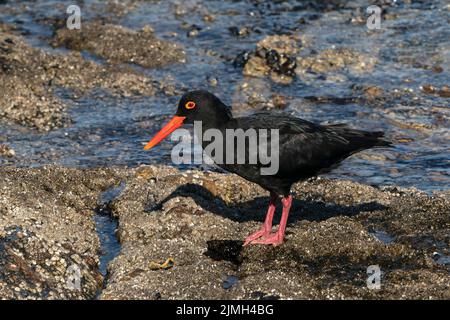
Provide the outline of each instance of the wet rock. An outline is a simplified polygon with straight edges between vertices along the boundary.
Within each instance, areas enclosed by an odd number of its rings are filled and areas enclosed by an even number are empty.
[[[286,99],[287,98],[281,95],[274,95],[272,99],[273,104],[275,108],[280,109],[284,109],[286,108],[288,104]]]
[[[244,37],[250,34],[251,31],[250,28],[246,27],[239,28],[235,26],[233,26],[228,28],[229,32],[234,36],[239,37]]]
[[[134,63],[149,68],[162,67],[172,63],[185,61],[185,53],[179,45],[158,39],[155,35],[151,27],[146,26],[137,31],[132,30],[119,25],[107,24],[96,21],[84,23],[82,30],[69,30],[65,28],[58,30],[51,43],[55,46],[63,46],[73,50],[81,51],[86,50],[94,54],[104,58],[113,63]]]
[[[348,48],[337,48],[333,47],[319,52],[312,50],[305,52],[301,51],[305,46],[305,39],[297,35],[290,36],[284,35],[282,36],[270,36],[260,41],[254,51],[247,52],[243,52],[235,58],[234,63],[236,67],[243,66],[243,74],[247,76],[260,77],[270,76],[273,81],[281,83],[288,84],[292,82],[293,78],[297,75],[303,78],[309,74],[317,74],[322,76],[333,82],[343,82],[347,80],[342,74],[334,74],[337,72],[348,72],[359,74],[372,71],[376,62],[375,58]]]
[[[268,75],[270,71],[270,67],[266,64],[266,60],[264,58],[255,56],[256,57],[251,57],[246,63],[243,72],[244,75],[249,76],[259,77],[263,77]]]
[[[250,56],[251,52],[247,51],[243,51],[237,55],[233,61],[233,63],[234,67],[239,68],[244,67],[250,58]]]
[[[427,85],[422,86],[422,90],[426,93],[432,94],[436,92],[437,90],[437,88],[436,88],[430,84],[425,84]]]
[[[0,97],[0,118],[6,119],[25,126],[30,126],[42,131],[47,131],[70,124],[71,120],[65,112],[66,103],[53,93],[56,88],[61,87],[69,89],[77,96],[95,88],[103,88],[114,94],[126,96],[137,95],[153,95],[155,91],[153,82],[148,78],[127,67],[102,66],[92,61],[85,60],[80,53],[58,54],[51,54],[43,50],[31,47],[21,37],[6,33],[0,33],[0,89],[3,93]]]
[[[450,98],[450,90],[449,86],[444,86],[440,89],[438,93],[440,97],[449,98]]]
[[[332,49],[327,49],[316,54],[304,57],[298,57],[297,60],[298,66],[296,70],[297,74],[301,75],[308,72],[311,72],[319,74],[324,74],[335,71],[347,69],[352,72],[359,74],[372,71],[376,63],[376,59],[351,49],[341,48],[330,48]]]
[[[192,26],[189,26],[187,34],[188,37],[194,37],[198,36],[198,35],[202,29],[200,26],[194,25],[190,25]]]
[[[269,36],[259,42],[255,51],[248,53],[242,53],[235,59],[234,66],[239,66],[244,65],[243,74],[247,76],[259,77],[270,76],[273,81],[283,83],[290,83],[295,74],[295,70],[297,63],[294,56],[299,52],[302,46],[302,39],[298,36],[291,36],[283,35],[281,36]]]
[[[436,246],[449,246],[449,228],[450,202],[444,197],[429,197],[425,194],[414,190],[383,190],[347,181],[317,179],[297,184],[294,189],[296,194],[285,244],[279,247],[261,246],[242,247],[242,238],[262,225],[268,198],[267,193],[258,187],[233,175],[193,171],[183,172],[164,166],[139,167],[138,174],[127,181],[127,187],[111,208],[119,220],[123,250],[110,266],[111,279],[100,297],[104,299],[132,298],[153,299],[153,292],[159,292],[162,299],[175,298],[203,298],[221,299],[260,298],[265,296],[282,298],[323,298],[327,299],[346,298],[448,298],[448,268],[432,261]],[[383,273],[382,290],[371,290],[366,287],[367,268],[372,265],[379,265]],[[155,271],[148,268],[148,261],[163,261],[172,256],[177,263],[172,269]],[[390,240],[385,243],[373,235],[373,230],[381,230]],[[219,189],[220,193],[213,193],[203,188],[205,181]],[[233,275],[232,285],[224,278]],[[139,273],[129,274],[139,268]]]
[[[284,54],[290,56],[294,56],[298,54],[302,48],[304,41],[301,36],[297,35],[275,35],[273,36],[269,36],[258,42],[257,47],[259,49],[274,50],[280,54]]]
[[[421,87],[423,92],[428,94],[437,95],[444,98],[449,98],[450,96],[450,89],[449,87],[445,85],[440,89],[430,84],[426,84]]]
[[[16,26],[10,24],[6,24],[2,22],[0,22],[0,32],[11,32],[16,30],[17,29]]]
[[[98,193],[116,180],[115,175],[112,170],[82,171],[52,167],[38,169],[1,169],[0,194],[0,275],[0,298],[5,299],[92,299],[101,287],[103,278],[99,272],[99,241],[92,218]]]
[[[287,84],[291,83],[295,74],[296,61],[292,57],[281,54],[274,50],[267,51],[263,50],[256,53],[260,56],[251,57],[244,66],[243,74],[247,76],[262,77],[269,75],[273,81]]]
[[[432,69],[433,72],[436,73],[441,73],[445,70],[440,66],[434,66]]]
[[[96,3],[88,4],[89,8],[89,12],[94,13],[96,17],[101,18],[108,21],[117,20],[128,14],[134,10],[139,6],[139,1],[131,0],[116,1],[114,0],[108,0],[101,3]]]
[[[330,104],[330,103],[338,105],[344,105],[354,103],[358,101],[358,98],[354,97],[343,97],[323,96],[308,96],[304,97],[305,102],[306,101],[311,102],[315,104]]]
[[[216,18],[213,14],[205,14],[203,17],[203,21],[207,22],[208,23],[214,22]]]
[[[379,87],[375,86],[371,86],[366,88],[365,88],[364,92],[367,98],[371,99],[376,98],[377,98],[383,95],[383,89]]]
[[[6,157],[10,158],[15,156],[15,151],[8,146],[3,144],[0,144],[0,156]]]
[[[218,79],[216,77],[212,76],[210,77],[208,77],[207,80],[210,86],[215,87],[218,85]]]
[[[263,292],[259,291],[254,291],[256,292],[251,293],[250,297],[251,299],[260,300],[279,300],[280,298],[279,296],[273,295],[268,295]]]
[[[280,246],[242,246],[242,238],[262,225],[269,194],[257,186],[234,175],[199,171],[182,171],[166,166],[142,166],[135,169],[106,169],[84,170],[49,167],[37,169],[1,169],[0,194],[0,298],[93,298],[102,283],[99,267],[99,242],[92,217],[101,193],[122,181],[120,194],[111,200],[108,208],[118,220],[122,251],[108,266],[108,281],[99,298],[106,299],[221,299],[322,298],[326,299],[349,298],[383,299],[406,298],[449,299],[448,266],[441,257],[448,257],[450,201],[443,193],[430,197],[415,189],[377,188],[343,180],[315,179],[298,183],[294,188],[294,201],[287,231],[286,242]],[[377,264],[383,273],[380,290],[371,290],[366,287],[367,267]],[[81,290],[71,290],[68,268],[73,265],[79,266],[81,274]],[[155,262],[174,261],[169,268],[151,267]]]

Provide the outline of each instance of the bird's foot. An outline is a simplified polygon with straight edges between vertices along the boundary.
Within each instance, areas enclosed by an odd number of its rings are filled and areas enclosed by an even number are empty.
[[[244,242],[244,246],[248,245],[248,244],[252,243],[256,240],[263,237],[264,238],[270,235],[270,231],[263,227],[263,228],[259,230],[245,238]]]
[[[283,243],[284,238],[281,234],[277,232],[277,233],[270,234],[264,237],[264,239],[257,239],[251,242],[251,244],[259,244],[270,245],[270,244],[275,246],[280,245]]]

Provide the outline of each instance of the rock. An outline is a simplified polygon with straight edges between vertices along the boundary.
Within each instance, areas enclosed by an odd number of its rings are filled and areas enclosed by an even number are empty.
[[[0,90],[2,94],[0,98],[0,118],[8,120],[26,126],[33,127],[41,131],[48,131],[52,129],[69,125],[71,120],[65,111],[66,103],[53,93],[55,87],[64,87],[72,90],[75,95],[84,94],[95,88],[103,88],[114,94],[126,96],[137,95],[154,95],[155,89],[152,80],[128,67],[122,66],[103,66],[91,61],[87,61],[78,52],[66,54],[51,54],[43,50],[31,47],[21,37],[6,33],[0,33]]]
[[[432,71],[435,73],[441,73],[445,70],[440,66],[433,66]]]
[[[279,247],[263,246],[242,247],[242,238],[262,225],[269,194],[257,186],[234,175],[199,171],[182,171],[166,166],[144,166],[134,169],[69,169],[50,166],[37,169],[0,168],[0,215],[0,298],[64,298],[89,299],[94,297],[103,282],[99,270],[99,241],[92,218],[100,193],[122,181],[124,187],[108,206],[112,215],[118,218],[121,252],[109,265],[106,286],[100,293],[100,299],[258,299],[263,297],[327,299],[348,298],[381,299],[409,298],[449,299],[448,267],[436,258],[436,250],[442,256],[448,255],[449,241],[450,201],[446,195],[437,193],[432,197],[416,190],[393,187],[380,189],[344,180],[314,179],[294,185],[294,200],[285,243]],[[366,287],[367,267],[378,264],[382,272],[381,290],[371,290]],[[80,267],[83,282],[80,291],[67,288],[68,268],[73,265]],[[388,243],[379,239],[379,233],[389,238]],[[155,269],[155,263],[171,262]]]
[[[292,35],[279,35],[269,36],[260,41],[257,45],[257,49],[274,50],[280,54],[284,54],[290,56],[294,56],[298,55],[303,45],[303,40],[301,36],[297,34]]]
[[[208,23],[214,22],[216,19],[215,15],[211,14],[205,14],[203,17],[203,21],[207,22]]]
[[[229,32],[234,36],[239,37],[244,37],[250,34],[251,31],[250,28],[246,27],[239,28],[235,26],[233,26],[228,28]]]
[[[351,72],[358,74],[372,71],[376,63],[376,59],[351,49],[343,48],[330,48],[314,55],[296,58],[298,66],[296,70],[297,74],[301,75],[307,72],[312,72],[320,74],[325,74],[334,71],[346,69]]]
[[[82,29],[75,31],[64,28],[57,31],[52,43],[56,47],[63,46],[73,50],[81,51],[85,50],[104,58],[113,63],[134,63],[149,68],[162,67],[172,63],[185,61],[185,54],[183,50],[179,45],[158,39],[154,34],[153,30],[148,26],[143,27],[141,30],[135,31],[119,25],[107,24],[97,21],[84,23]]]
[[[270,67],[266,64],[266,60],[264,58],[258,57],[254,57],[250,58],[246,63],[244,68],[243,73],[246,76],[263,77],[268,75],[270,71]]]
[[[250,58],[251,51],[242,51],[237,55],[233,61],[233,66],[237,68],[241,68],[244,67]]]
[[[440,89],[442,90],[439,90],[438,94],[440,97],[449,98],[450,98],[450,90],[449,86],[444,86]]]
[[[2,156],[6,157],[11,158],[15,156],[15,151],[6,145],[2,144],[0,144],[0,156]]]
[[[302,44],[301,38],[297,35],[291,36],[281,35],[283,36],[269,36],[258,42],[257,47],[254,52],[244,52],[237,56],[234,62],[234,66],[244,66],[243,74],[247,76],[260,77],[270,76],[273,81],[287,84],[291,83],[295,74],[295,70],[297,63],[294,55],[295,55],[300,51]]]
[[[262,77],[269,75],[274,82],[283,83],[287,84],[291,83],[295,74],[296,61],[291,57],[283,54],[279,54],[276,50],[272,50],[270,51],[259,51],[257,56],[250,57],[244,67],[243,74],[247,76]]]
[[[384,91],[383,90],[382,88],[375,86],[371,86],[366,88],[365,88],[364,92],[367,98],[371,99],[376,98],[382,96]]]
[[[296,35],[289,36],[284,35],[282,36],[269,36],[258,42],[257,47],[254,51],[240,53],[234,60],[235,67],[244,66],[243,72],[244,76],[261,77],[269,76],[275,82],[286,84],[290,84],[296,75],[303,77],[307,74],[319,74],[327,78],[328,81],[335,82],[343,82],[348,81],[346,77],[340,74],[331,74],[344,71],[359,74],[372,71],[376,62],[375,58],[351,49],[333,47],[317,53],[313,50],[303,53],[304,41],[300,36]]]
[[[210,86],[215,87],[218,85],[218,79],[216,77],[212,76],[211,77],[207,77],[209,78],[207,79]]]
[[[191,25],[188,29],[187,36],[190,37],[194,37],[198,36],[199,32],[203,29],[202,28],[196,25]]]
[[[286,108],[288,104],[287,105],[286,97],[285,97],[281,95],[274,95],[272,99],[273,104],[275,108],[280,109],[284,109]]]
[[[24,169],[2,168],[0,186],[0,238],[0,299],[92,299],[101,287],[103,280],[98,267],[100,246],[92,217],[97,203],[98,192],[116,180],[112,170],[89,170],[82,172],[78,170],[53,167],[36,169]],[[79,287],[73,276],[80,275]]]
[[[445,98],[449,98],[450,96],[450,91],[449,87],[445,85],[440,89],[430,84],[426,84],[421,87],[423,92],[424,92],[428,94],[435,94],[441,97]]]
[[[422,86],[422,90],[426,93],[431,94],[435,93],[438,90],[435,87],[430,84],[427,84]]]
[[[449,298],[448,270],[431,260],[435,245],[442,242],[448,246],[450,203],[443,197],[431,198],[424,194],[413,190],[396,191],[382,190],[352,182],[320,179],[300,183],[295,186],[296,195],[286,243],[279,247],[254,246],[242,247],[242,238],[262,225],[268,195],[261,188],[233,175],[192,171],[185,173],[163,166],[140,167],[139,172],[151,172],[156,185],[148,185],[148,180],[134,178],[127,181],[127,189],[113,205],[114,214],[119,218],[119,228],[124,235],[121,239],[123,247],[122,253],[110,265],[111,278],[100,297],[104,299],[134,298],[139,299],[154,299],[154,292],[160,292],[160,299],[250,299],[259,298],[253,293],[260,292],[281,298],[364,298],[368,299],[403,298]],[[383,273],[382,290],[370,290],[366,287],[367,269],[371,265],[379,265]],[[155,271],[148,267],[149,261],[164,261],[172,256],[176,264],[172,269]],[[370,230],[382,230],[389,235],[396,235],[388,245],[377,239]],[[233,285],[224,287],[224,275],[233,275]]]

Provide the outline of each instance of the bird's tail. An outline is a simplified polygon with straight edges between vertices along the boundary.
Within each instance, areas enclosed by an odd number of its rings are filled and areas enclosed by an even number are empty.
[[[375,140],[374,143],[375,141],[374,147],[392,147],[393,145],[391,141],[384,139],[384,132],[380,131],[377,131],[373,132],[366,132],[366,134],[370,137]]]
[[[330,125],[327,127],[348,141],[350,145],[352,145],[355,150],[361,150],[370,148],[375,147],[393,147],[392,143],[384,138],[384,132],[380,131],[372,131],[372,132],[354,129],[349,128],[345,125],[337,124],[339,125]]]

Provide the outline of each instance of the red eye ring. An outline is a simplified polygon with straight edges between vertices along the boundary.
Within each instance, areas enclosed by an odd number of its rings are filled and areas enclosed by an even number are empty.
[[[190,101],[186,103],[185,106],[186,109],[192,109],[196,107],[196,103],[192,101]]]

